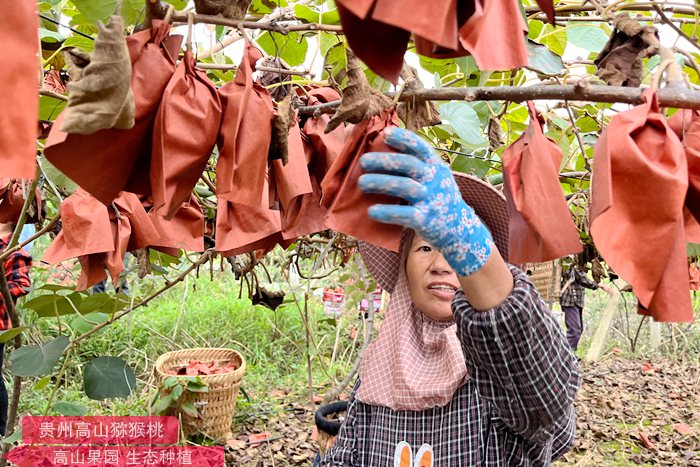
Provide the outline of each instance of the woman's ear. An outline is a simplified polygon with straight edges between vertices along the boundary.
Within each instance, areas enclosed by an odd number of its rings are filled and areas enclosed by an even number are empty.
[[[419,449],[416,456],[414,466],[412,467],[433,467],[434,457],[433,451],[431,446],[427,444],[423,444]]]
[[[394,467],[413,467],[413,458],[411,449],[409,443],[402,441],[397,444],[395,451],[394,462]]]

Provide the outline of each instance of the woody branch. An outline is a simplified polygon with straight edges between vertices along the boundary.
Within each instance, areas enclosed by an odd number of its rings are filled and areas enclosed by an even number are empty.
[[[413,91],[404,91],[399,97],[399,101],[409,101],[413,102],[458,100],[467,101],[501,101],[522,102],[530,100],[558,100],[599,102],[612,103],[625,103],[635,105],[643,103],[642,89],[629,87],[597,85],[582,80],[572,85],[535,85],[527,87],[512,86],[448,88],[425,89]],[[664,107],[700,109],[700,92],[682,88],[663,88],[658,91],[659,104]],[[298,106],[299,113],[303,115],[312,115],[316,112],[325,113],[333,113],[336,107],[340,104],[340,100],[313,106]],[[391,98],[395,97],[395,92],[389,92],[384,94]]]

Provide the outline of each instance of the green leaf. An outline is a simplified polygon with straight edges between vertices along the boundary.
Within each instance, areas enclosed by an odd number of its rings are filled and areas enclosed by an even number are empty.
[[[187,388],[187,392],[204,393],[209,392],[209,387],[205,383],[189,382],[188,381]]]
[[[42,376],[51,373],[55,365],[60,359],[63,352],[70,342],[68,336],[60,336],[40,346],[24,346],[13,351],[10,355],[9,359],[11,363],[11,371],[14,375],[23,377],[36,376]]]
[[[455,157],[450,168],[454,171],[467,174],[471,174],[480,178],[484,177],[491,167],[491,162],[481,159],[466,156],[460,154]]]
[[[183,386],[178,384],[173,387],[171,391],[171,395],[173,399],[174,400],[178,400],[182,395],[184,391],[184,390]]]
[[[288,0],[254,0],[248,9],[251,14],[262,15],[270,13],[277,7],[284,7],[288,5]]]
[[[317,23],[335,25],[340,24],[340,20],[337,8],[322,13],[305,5],[296,4],[294,7],[295,16],[304,22],[313,23]]]
[[[64,401],[59,401],[54,404],[53,409],[61,415],[66,416],[85,416],[88,412],[88,408],[82,405]]]
[[[66,105],[67,101],[48,96],[40,96],[39,101],[39,119],[42,120],[51,121],[55,120],[60,113]]]
[[[278,55],[291,66],[301,65],[305,61],[308,49],[308,44],[305,38],[300,34],[296,32],[289,32],[286,35],[269,31],[262,34],[257,41],[260,46],[269,54],[274,56]]]
[[[74,308],[79,306],[82,300],[82,294],[75,292],[68,295],[48,294],[36,297],[24,303],[24,307],[32,309],[36,312],[39,317],[52,317],[76,313]]]
[[[37,287],[37,290],[45,290],[54,292],[67,290],[74,291],[76,287],[72,286],[69,286],[57,284],[44,284],[39,287]]]
[[[21,424],[11,435],[3,439],[4,444],[12,444],[19,441],[22,437],[22,431]]]
[[[455,60],[456,59],[440,59],[425,57],[419,54],[419,62],[421,67],[426,71],[432,74],[437,73],[442,77],[445,77],[446,75],[459,72],[460,68]]]
[[[548,47],[554,53],[561,56],[563,55],[567,44],[567,39],[566,30],[558,27],[556,29],[549,24],[545,25],[541,21],[533,20],[528,23],[529,28],[528,37],[533,40]]]
[[[168,376],[170,377],[167,377],[163,380],[162,387],[168,389],[173,387],[178,384],[179,381],[178,378],[172,376]]]
[[[586,116],[579,118],[576,122],[576,126],[580,132],[585,133],[593,133],[599,131],[599,126],[597,121],[591,117]]]
[[[118,397],[127,398],[136,385],[136,379],[133,370],[129,367],[125,361],[120,358],[111,356],[99,357],[89,362],[85,367],[83,375],[85,392],[88,397],[95,400],[99,400]]]
[[[190,401],[186,401],[188,402],[184,402],[181,406],[182,411],[187,415],[191,417],[198,418],[199,414],[197,409],[195,405]]]
[[[465,102],[454,101],[441,104],[439,108],[440,114],[443,120],[449,122],[450,126],[454,129],[460,139],[467,143],[468,145],[478,147],[483,146],[486,142],[481,133],[480,121],[476,112]]]
[[[106,322],[110,319],[110,315],[105,313],[99,312],[95,312],[75,317],[72,321],[70,325],[71,329],[75,331],[80,334],[84,334],[88,332],[93,329],[97,325]]]
[[[41,41],[51,43],[59,43],[65,40],[64,36],[57,32],[46,29],[40,26],[39,31]]]
[[[77,189],[77,185],[52,164],[44,156],[41,160],[41,166],[46,177],[57,187],[65,190],[69,192],[73,192]],[[74,290],[74,287],[70,288]]]
[[[0,343],[5,343],[29,328],[28,326],[17,326],[19,327],[14,327],[0,332]]]
[[[70,0],[73,4],[84,17],[87,22],[94,23],[102,20],[105,24],[111,15],[116,14],[117,10],[118,0],[102,0],[98,1],[92,0]],[[134,25],[139,18],[143,19],[144,4],[143,0],[121,0],[121,14],[124,19],[125,26]]]
[[[165,413],[173,404],[174,400],[170,394],[164,396],[160,396],[155,399],[154,404],[152,408],[153,413],[157,415]]]
[[[343,86],[343,84],[346,80],[347,74],[347,58],[345,50],[345,43],[340,42],[330,48],[325,56],[323,79],[328,79],[329,73],[337,83]]]
[[[114,311],[119,306],[120,302],[117,297],[106,293],[94,293],[82,301],[77,308],[79,312],[83,314],[99,311],[110,313]]]
[[[52,378],[51,376],[46,376],[40,379],[34,384],[33,389],[38,391],[43,389],[51,382]]]
[[[328,52],[330,48],[337,44],[342,42],[339,37],[335,34],[323,31],[321,31],[320,34],[319,44],[319,48],[321,56],[325,57]]]
[[[66,40],[62,45],[63,49],[70,47],[78,48],[86,52],[91,52],[94,48],[94,40],[89,39],[82,36],[75,35],[68,38]]]
[[[526,42],[526,47],[528,55],[528,64],[527,68],[540,73],[549,75],[561,73],[564,67],[561,56],[554,53],[545,46],[528,39]]]
[[[697,244],[689,242],[687,244],[687,256],[692,257],[699,257],[700,255],[700,244]]]
[[[585,23],[579,24],[569,24],[566,31],[568,42],[578,47],[591,52],[600,52],[609,39],[608,35],[597,25],[593,25]]]
[[[367,78],[369,84],[371,88],[375,89],[381,92],[386,92],[390,90],[391,86],[390,82],[384,78],[378,75],[368,68],[364,68],[364,72]]]

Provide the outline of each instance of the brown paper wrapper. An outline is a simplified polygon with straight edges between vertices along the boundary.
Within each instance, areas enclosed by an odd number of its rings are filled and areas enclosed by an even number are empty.
[[[69,134],[60,130],[64,115],[59,115],[48,137],[44,153],[50,162],[84,189],[106,205],[122,190],[143,194],[150,194],[149,172],[153,123],[163,93],[175,70],[175,62],[182,40],[182,36],[169,36],[170,26],[162,21],[154,21],[154,27],[132,35],[126,39],[132,65],[131,89],[133,94],[135,107],[135,126],[127,130],[112,129],[102,130],[90,135]]]
[[[221,105],[216,88],[202,71],[196,69],[192,52],[188,50],[165,90],[155,121],[153,137],[153,150],[150,171],[154,208],[158,213],[167,219],[172,218],[190,198],[193,189],[206,166],[218,137],[222,114]]]
[[[661,322],[692,322],[693,314],[690,299],[688,270],[686,254],[686,237],[683,212],[688,186],[687,162],[683,145],[659,110],[656,94],[651,89],[644,91],[645,103],[614,116],[596,144],[594,156],[595,169],[592,181],[591,224],[590,230],[596,246],[611,268],[631,284],[640,304],[640,313],[647,314]]]
[[[36,139],[38,115],[39,97],[37,90],[39,72],[37,64],[38,42],[37,36],[38,22],[35,1],[14,2],[8,6],[0,17],[0,30],[3,37],[3,48],[8,58],[3,65],[3,78],[0,86],[2,90],[4,111],[0,113],[0,178],[32,179],[35,175]]]
[[[556,143],[544,135],[540,118],[532,102],[527,102],[530,113],[530,125],[520,138],[503,152],[504,193],[508,204],[509,218],[509,260],[514,264],[522,264],[532,262],[545,262],[567,255],[582,252],[582,245],[560,185],[558,175],[563,155],[562,151]]]
[[[394,152],[384,141],[382,130],[388,126],[398,126],[398,118],[394,110],[390,109],[377,116],[371,118],[354,126],[352,133],[346,142],[343,150],[333,163],[320,185],[323,193],[321,205],[329,209],[325,221],[327,227],[393,251],[398,251],[402,227],[396,225],[380,223],[371,219],[367,213],[368,208],[375,204],[395,203],[397,199],[386,196],[364,194],[357,185],[357,181],[362,172],[359,162],[360,155],[371,151]]]

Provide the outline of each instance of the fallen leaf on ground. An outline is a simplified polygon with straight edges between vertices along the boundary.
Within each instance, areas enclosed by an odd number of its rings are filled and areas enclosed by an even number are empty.
[[[267,432],[263,432],[265,433],[258,433],[249,435],[249,444],[253,445],[261,443],[265,441],[271,437],[271,434]]]

